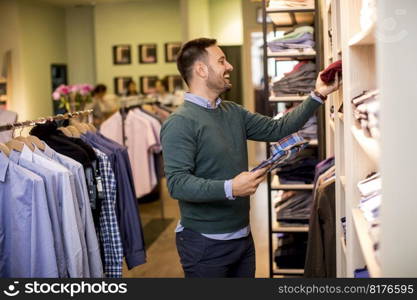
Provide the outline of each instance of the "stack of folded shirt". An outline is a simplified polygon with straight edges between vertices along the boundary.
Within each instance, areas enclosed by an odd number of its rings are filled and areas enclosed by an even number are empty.
[[[369,235],[373,243],[374,248],[377,259],[379,255],[379,235],[380,229],[379,214],[381,203],[381,179],[379,173],[375,173],[370,175],[364,180],[358,183],[358,188],[360,192],[361,196],[359,207],[362,211],[366,220],[370,223],[369,230]]]
[[[269,49],[273,52],[282,52],[286,51],[290,49],[297,49],[301,51],[312,51],[315,45],[314,38],[314,28],[311,26],[301,26],[296,28],[292,31],[287,33],[281,37],[268,42]]]
[[[281,226],[302,226],[308,224],[311,212],[312,202],[313,198],[311,192],[300,191],[296,192],[292,191],[288,191],[283,193],[280,200],[275,204],[277,220]]]
[[[378,99],[379,90],[375,90],[373,91],[365,91],[356,97],[352,99],[352,103],[354,106],[354,116],[366,134],[374,138],[380,138],[379,123],[379,117],[380,103]]]
[[[317,139],[317,128],[318,130],[317,123],[317,119],[316,115],[313,115],[306,123],[297,133],[303,138],[308,141],[312,140]],[[278,119],[288,113],[298,105],[299,104],[296,104],[292,106],[292,107],[285,111],[281,112],[274,117],[274,119]]]
[[[278,247],[275,251],[274,259],[277,266],[279,268],[285,269],[290,268],[303,269],[304,267],[306,254],[307,250],[308,233],[286,233],[279,235],[278,243]]]
[[[315,168],[318,162],[316,158],[312,156],[300,156],[296,158],[281,165],[276,168],[278,177],[281,184],[309,184],[313,183],[315,175]]]
[[[360,192],[361,196],[359,207],[363,212],[365,217],[369,222],[373,222],[378,218],[379,214],[379,210],[381,203],[381,179],[379,173],[374,173],[364,180],[360,181],[357,186]]]
[[[290,8],[296,9],[294,8],[303,9],[314,9],[314,0],[271,0],[268,5],[268,9],[292,9]]]
[[[264,161],[255,168],[251,170],[252,172],[267,166],[269,166],[268,172],[280,165],[292,159],[303,149],[307,146],[308,142],[301,137],[300,135],[296,134],[292,134],[282,139],[275,144],[271,145],[271,157]]]
[[[302,61],[297,64],[291,72],[286,73],[284,77],[276,81],[273,81],[272,89],[275,96],[279,97],[280,96],[307,94],[314,90],[316,81],[316,66],[314,62],[308,61]]]
[[[298,131],[298,134],[304,138],[304,139],[309,140],[317,139],[317,119],[316,115],[313,115],[307,122],[303,127],[302,129]]]

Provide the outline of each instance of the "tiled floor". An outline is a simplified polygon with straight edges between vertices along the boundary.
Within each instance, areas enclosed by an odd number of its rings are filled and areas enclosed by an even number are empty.
[[[175,235],[174,230],[177,224],[179,216],[179,211],[177,201],[170,198],[167,190],[165,181],[163,181],[161,197],[163,202],[165,215],[166,218],[174,218],[174,220],[159,236],[150,246],[147,252],[147,263],[130,270],[124,264],[123,277],[149,277],[153,278],[170,277],[183,277],[183,272],[179,260],[175,244]],[[257,264],[256,277],[268,277],[268,249],[267,216],[267,188],[264,182],[258,189],[257,193],[251,198],[251,227],[255,242]],[[153,219],[161,217],[160,206],[160,202],[156,201],[149,203],[140,205],[140,213],[143,226],[144,226]]]

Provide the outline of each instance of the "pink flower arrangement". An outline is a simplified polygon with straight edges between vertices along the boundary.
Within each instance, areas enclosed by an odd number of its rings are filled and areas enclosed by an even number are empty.
[[[89,84],[84,84],[66,85],[60,84],[62,85],[58,86],[52,94],[52,98],[56,101],[60,101],[61,103],[60,108],[66,107],[67,111],[71,111],[83,109],[86,103],[91,102],[92,98],[91,97],[91,93],[93,89],[93,86]]]

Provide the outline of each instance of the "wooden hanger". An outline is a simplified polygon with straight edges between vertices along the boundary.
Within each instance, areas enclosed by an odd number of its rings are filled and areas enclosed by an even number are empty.
[[[21,142],[22,142],[33,152],[35,149],[31,141],[29,141],[26,137],[20,136],[16,137],[13,139]]]
[[[79,130],[74,126],[72,125],[70,125],[66,127],[69,131],[70,130],[71,133],[73,137],[79,138],[81,134]]]
[[[32,135],[30,135],[27,137],[27,141],[28,140],[33,144],[39,149],[42,151],[43,151],[45,150],[45,146],[43,142],[37,137]]]
[[[7,156],[11,155],[10,154],[10,150],[9,149],[5,144],[1,143],[0,144],[0,151],[2,152]]]
[[[25,144],[24,143],[14,139],[13,139],[6,143],[6,146],[11,150],[15,150],[19,152],[22,152],[23,148]]]
[[[84,134],[88,131],[87,130],[83,125],[82,123],[75,123],[71,126],[73,126],[78,129],[79,132],[83,134]]]
[[[59,130],[65,134],[65,135],[69,137],[73,137],[71,132],[68,128],[64,127],[61,127],[57,129]]]
[[[86,123],[86,124],[90,129],[90,131],[95,132],[93,133],[97,132],[97,128],[91,123]]]

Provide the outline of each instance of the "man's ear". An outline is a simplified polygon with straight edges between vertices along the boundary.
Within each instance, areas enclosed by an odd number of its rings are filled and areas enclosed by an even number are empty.
[[[208,76],[208,68],[206,64],[204,62],[200,61],[196,61],[195,64],[194,69],[195,75],[199,77],[199,78],[206,79]]]

